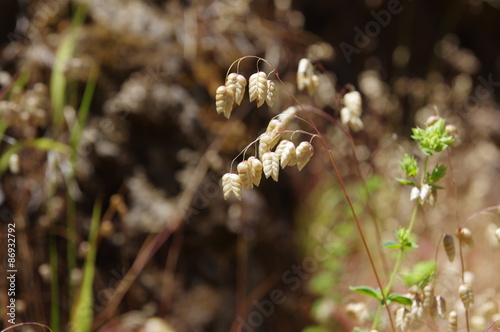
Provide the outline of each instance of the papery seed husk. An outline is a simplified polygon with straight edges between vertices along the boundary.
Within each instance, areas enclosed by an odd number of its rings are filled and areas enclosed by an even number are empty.
[[[240,177],[238,174],[230,173],[226,173],[222,178],[222,185],[223,189],[224,199],[228,199],[231,194],[235,195],[237,199],[241,200],[241,196],[242,186]]]
[[[352,116],[358,117],[361,115],[362,111],[362,103],[361,94],[357,91],[353,91],[346,93],[343,98],[344,105],[348,108]]]
[[[271,136],[267,133],[263,133],[265,134],[261,134],[259,138],[259,156],[262,160],[263,155],[266,153],[271,151],[271,146],[272,140]]]
[[[463,243],[469,246],[473,246],[473,240],[471,232],[468,228],[462,227],[460,227],[457,231],[457,236],[460,240],[462,244]]]
[[[447,309],[446,308],[446,302],[443,296],[436,296],[436,305],[437,313],[441,318],[445,318]]]
[[[240,177],[243,188],[252,188],[253,186],[253,182],[251,168],[251,164],[246,161],[247,160],[240,162],[237,167],[238,173]]]
[[[447,234],[443,237],[443,245],[448,258],[450,262],[453,262],[455,255],[455,249],[453,237]]]
[[[287,128],[289,124],[290,121],[294,118],[297,111],[296,107],[292,106],[288,107],[288,108],[278,115],[278,119],[282,124],[285,128]]]
[[[423,306],[424,308],[428,308],[431,306],[432,302],[434,299],[434,285],[431,283],[427,283],[423,289],[424,298],[423,299]]]
[[[270,149],[277,145],[282,135],[282,133],[285,129],[284,125],[279,120],[275,119],[272,120],[271,120],[266,130],[266,135],[267,133],[270,137],[270,141],[271,140],[269,144]]]
[[[295,161],[296,157],[296,151],[295,146],[292,141],[288,141],[284,144],[280,159],[281,159],[281,167],[283,168],[289,165],[293,161]]]
[[[236,104],[240,105],[244,94],[245,87],[247,83],[247,82],[244,76],[240,74],[235,73],[231,73],[226,80],[226,86],[232,90],[234,94],[234,100]]]
[[[251,156],[248,160],[248,162],[251,166],[253,184],[256,186],[259,186],[261,179],[262,175],[263,165],[261,161],[255,157]]]
[[[263,155],[262,159],[263,167],[263,171],[265,175],[266,178],[272,177],[274,181],[278,182],[279,170],[279,159],[275,152],[268,152]]]
[[[473,302],[474,296],[473,298],[473,293],[472,288],[470,284],[461,284],[458,291],[463,304],[466,310],[467,309],[468,310],[470,306]]]
[[[302,58],[299,62],[297,72],[297,85],[298,91],[302,91],[305,88],[310,85],[311,79],[311,77],[313,74],[314,69],[312,64],[309,59],[305,58]]]
[[[457,312],[453,310],[452,312],[451,310],[448,316],[448,331],[451,332],[456,332],[458,328],[457,321],[457,316],[458,318]]]
[[[264,72],[260,71],[250,76],[249,81],[249,91],[250,103],[256,99],[257,107],[261,107],[266,100],[267,96],[267,76]]]
[[[231,89],[229,89],[225,86],[223,85],[218,87],[216,91],[216,110],[218,114],[219,114],[223,113],[226,118],[229,118],[232,111],[234,100],[234,94]]]
[[[308,141],[303,141],[297,146],[296,151],[297,166],[299,171],[301,171],[303,167],[307,164],[313,155],[314,154],[314,150],[311,144],[312,143],[306,142]]]
[[[273,107],[275,99],[276,99],[275,90],[275,83],[271,80],[267,80],[267,86],[266,103],[267,103],[269,107]]]
[[[313,74],[314,75],[311,75],[307,89],[309,96],[315,95],[314,94],[319,86],[319,79],[317,75]]]

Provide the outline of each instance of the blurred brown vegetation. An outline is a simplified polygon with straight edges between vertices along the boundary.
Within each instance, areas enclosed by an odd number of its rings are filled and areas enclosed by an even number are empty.
[[[456,188],[440,195],[437,209],[424,211],[417,233],[423,234],[416,259],[433,259],[443,233],[455,233],[457,208],[461,221],[484,208],[500,203],[500,115],[497,102],[500,94],[500,4],[496,1],[400,1],[403,10],[365,46],[347,58],[339,45],[346,43],[355,46],[356,26],[363,31],[374,13],[386,8],[389,2],[378,0],[354,1],[288,0],[138,1],[3,0],[0,6],[0,80],[2,101],[11,83],[28,67],[29,81],[14,104],[4,104],[0,116],[10,121],[0,148],[3,152],[14,140],[53,136],[49,80],[60,42],[70,29],[72,9],[77,2],[88,6],[87,18],[78,33],[75,56],[65,64],[66,74],[75,79],[75,89],[81,97],[90,68],[98,65],[100,72],[88,119],[82,133],[75,170],[77,185],[68,189],[63,159],[55,170],[47,162],[52,153],[27,148],[19,153],[19,172],[9,170],[1,176],[0,209],[2,235],[8,221],[18,224],[18,321],[35,321],[50,325],[51,280],[48,249],[50,236],[56,237],[59,267],[61,328],[65,327],[71,309],[67,283],[79,284],[81,269],[66,272],[66,219],[68,194],[76,203],[78,268],[85,257],[92,205],[99,196],[110,216],[101,222],[94,288],[96,331],[152,331],[151,317],[159,317],[175,331],[237,331],[238,319],[254,311],[253,302],[269,298],[271,290],[282,290],[286,299],[252,331],[299,331],[314,323],[310,310],[316,296],[301,279],[293,291],[282,276],[307,257],[300,244],[314,241],[314,230],[307,226],[318,207],[310,194],[331,178],[327,162],[318,148],[311,164],[302,171],[283,172],[278,183],[269,181],[256,190],[245,192],[242,202],[224,202],[219,185],[220,175],[228,171],[232,159],[262,131],[271,117],[294,103],[281,86],[280,97],[272,111],[257,109],[246,100],[229,122],[214,113],[214,94],[232,62],[243,55],[258,55],[272,63],[293,94],[297,60],[308,55],[332,78],[338,90],[351,83],[363,93],[365,130],[354,137],[362,170],[383,179],[371,203],[379,215],[383,238],[388,239],[399,224],[408,221],[409,192],[391,179],[400,176],[399,160],[404,152],[417,153],[416,146],[408,140],[411,126],[420,125],[436,110],[459,129],[461,143],[441,161],[453,165],[453,175],[445,187]],[[364,283],[375,285],[355,235],[346,247],[334,293],[340,298],[326,315],[334,318],[333,331],[349,331],[354,325],[341,307],[355,298],[346,287]],[[497,292],[498,248],[485,242],[483,233],[489,222],[499,224],[497,215],[469,226],[480,239],[465,261],[477,279],[478,292],[492,287]],[[349,144],[340,130],[319,124],[331,140],[344,180],[356,184],[360,181]],[[324,78],[324,86],[313,99],[297,93],[301,102],[317,105],[338,118],[339,110],[335,88]],[[347,211],[331,212],[333,224],[350,219]],[[247,77],[256,71],[255,62],[247,61],[239,68]],[[120,285],[130,268],[136,272],[123,293]],[[157,241],[150,255],[139,255],[150,241]],[[33,94],[36,112],[24,116]],[[50,181],[57,183],[54,196],[47,195]],[[5,308],[6,295],[2,278],[1,308]],[[58,139],[68,137],[67,129]]]

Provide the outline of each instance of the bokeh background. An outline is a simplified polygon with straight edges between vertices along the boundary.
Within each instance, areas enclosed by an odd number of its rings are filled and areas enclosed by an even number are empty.
[[[70,326],[84,275],[84,260],[96,249],[95,274],[92,283],[92,331],[342,331],[351,331],[354,326],[370,327],[366,312],[374,312],[378,304],[350,291],[347,287],[364,284],[377,287],[339,184],[320,144],[312,161],[302,172],[290,168],[281,172],[279,182],[264,181],[258,189],[245,190],[242,201],[224,200],[218,183],[240,151],[262,133],[272,117],[297,102],[317,107],[338,120],[341,96],[352,86],[363,94],[363,131],[353,134],[354,149],[342,128],[319,117],[313,118],[331,144],[340,172],[354,201],[383,279],[393,260],[391,253],[379,251],[380,241],[392,240],[393,231],[409,221],[412,206],[408,190],[393,179],[402,175],[399,163],[404,153],[419,155],[418,147],[410,140],[411,126],[423,126],[429,115],[438,114],[457,127],[459,136],[454,148],[435,157],[450,168],[435,208],[420,209],[415,229],[420,247],[407,256],[403,270],[428,260],[437,262],[436,287],[454,309],[461,272],[460,261],[448,262],[440,245],[440,238],[467,224],[473,234],[476,246],[464,249],[465,270],[472,272],[476,301],[472,331],[483,331],[499,317],[499,249],[494,233],[500,225],[498,209],[500,194],[500,113],[497,105],[500,89],[500,2],[495,0],[440,1],[230,0],[196,1],[82,0],[2,0],[0,7],[0,118],[2,122],[0,209],[2,235],[11,221],[17,224],[17,322],[35,321],[51,326],[54,331],[66,331]],[[278,84],[278,100],[273,108],[258,108],[246,99],[228,121],[215,113],[214,95],[234,60],[251,54],[269,60],[274,69],[249,58],[241,62],[239,71],[248,77],[258,69],[278,72],[284,84]],[[305,56],[314,61],[320,80],[318,92],[311,97],[295,88],[297,62]],[[98,240],[88,242],[92,215],[100,204]],[[3,327],[9,326],[5,312],[7,280],[2,276],[0,300]],[[445,320],[425,324],[422,330],[446,330]],[[403,294],[408,288],[400,279],[394,287]],[[89,83],[96,82],[92,97],[85,99]],[[88,115],[82,116],[82,101],[88,100]],[[322,250],[330,253],[324,261],[315,256]],[[493,310],[481,309],[481,303],[493,304]],[[24,326],[18,330],[35,331],[37,327]],[[2,236],[2,257],[8,252]],[[12,147],[21,142],[21,148],[13,154]],[[360,302],[362,310],[351,309]]]

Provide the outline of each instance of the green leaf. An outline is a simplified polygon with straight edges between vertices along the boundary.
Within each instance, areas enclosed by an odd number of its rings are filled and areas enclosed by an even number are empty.
[[[43,150],[50,150],[55,151],[61,153],[69,153],[71,150],[69,146],[63,143],[55,141],[50,138],[41,138],[18,141],[5,150],[0,157],[0,175],[7,170],[9,164],[9,160],[11,156],[19,152],[24,148],[28,147],[32,147]]]
[[[355,292],[369,296],[377,299],[381,301],[382,300],[383,300],[380,290],[376,290],[369,286],[350,286],[349,289]]]
[[[405,283],[409,286],[417,285],[422,286],[426,284],[427,282],[431,281],[434,275],[436,267],[435,261],[431,260],[427,261],[423,261],[416,264],[415,265],[412,270],[408,270],[402,271],[401,276]]]
[[[429,184],[429,187],[432,189],[437,189],[441,190],[445,188],[443,187],[432,184]]]
[[[405,248],[417,248],[419,247],[417,243],[412,241],[407,241],[404,245]]]
[[[414,176],[418,174],[419,170],[416,159],[412,156],[410,156],[407,154],[405,154],[401,163],[400,164],[404,172],[409,176]]]
[[[429,183],[435,183],[445,176],[447,169],[448,168],[444,165],[436,165],[432,171],[432,172],[427,174]]]
[[[401,248],[401,244],[397,242],[393,241],[388,241],[383,244],[382,243],[382,247],[390,249],[399,249]]]
[[[409,180],[400,178],[396,178],[396,182],[397,181],[402,184],[404,185],[408,185],[415,186],[414,182],[413,182]]]
[[[404,305],[410,305],[412,304],[412,300],[398,293],[392,293],[387,296],[388,301],[389,300],[395,302],[397,302]]]

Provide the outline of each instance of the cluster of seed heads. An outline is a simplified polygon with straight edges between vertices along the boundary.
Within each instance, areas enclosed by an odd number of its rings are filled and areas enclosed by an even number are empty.
[[[223,114],[228,120],[235,104],[240,105],[243,98],[247,81],[243,75],[236,73],[230,73],[227,77],[224,85],[219,86],[216,91],[216,109],[218,114]],[[250,102],[256,100],[257,107],[261,107],[265,103],[267,103],[269,107],[272,107],[276,98],[275,84],[272,80],[268,79],[268,75],[264,71],[259,71],[250,76],[248,83],[249,96]]]
[[[270,121],[265,133],[261,134],[257,140],[259,142],[258,151],[258,156],[252,156],[247,159],[240,162],[237,166],[237,174],[229,172],[222,177],[222,185],[225,200],[233,194],[236,198],[241,199],[242,188],[251,188],[259,185],[263,172],[266,178],[271,177],[274,181],[278,181],[280,167],[292,166],[296,165],[299,171],[306,165],[314,153],[313,147],[309,141],[303,141],[297,146],[290,140],[286,139],[282,139],[282,134],[286,132],[289,121],[293,118],[296,111],[295,107],[290,107],[275,118]]]
[[[415,286],[411,288],[407,297],[412,300],[412,304],[409,306],[403,306],[397,309],[395,319],[396,328],[403,332],[420,328],[423,324],[425,315],[429,315],[432,317],[438,316],[443,319],[446,318],[447,312],[445,299],[442,296],[434,294],[434,285],[431,283],[427,283],[423,289],[420,289]]]

